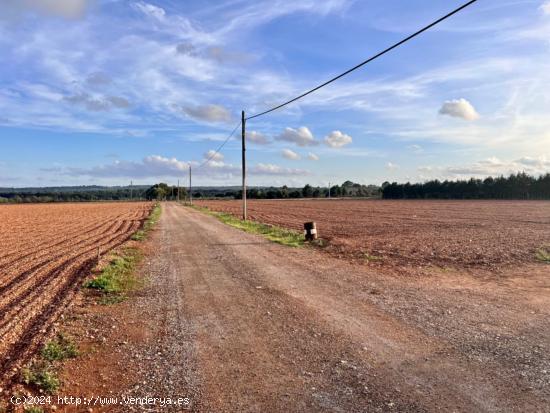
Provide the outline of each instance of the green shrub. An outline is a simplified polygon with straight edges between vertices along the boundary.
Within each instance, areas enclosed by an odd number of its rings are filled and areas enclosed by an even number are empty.
[[[25,384],[33,386],[47,393],[53,393],[59,388],[60,382],[55,372],[52,371],[50,366],[45,363],[39,363],[35,362],[22,370],[22,380]]]
[[[46,343],[42,349],[41,354],[44,359],[50,361],[56,361],[71,358],[78,356],[78,351],[75,344],[67,337],[63,333],[58,333],[56,338]]]

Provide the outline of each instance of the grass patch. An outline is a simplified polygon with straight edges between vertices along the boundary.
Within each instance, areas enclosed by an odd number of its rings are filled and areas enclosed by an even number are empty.
[[[368,253],[366,253],[365,252],[364,257],[368,262],[375,262],[382,261],[384,258],[380,256],[372,255]]]
[[[60,381],[56,374],[53,370],[50,365],[44,362],[35,362],[23,369],[21,373],[23,383],[34,387],[47,393],[53,393],[60,387]]]
[[[550,263],[550,247],[548,246],[547,246],[539,248],[536,252],[536,258],[540,261],[547,263]]]
[[[151,230],[160,218],[161,212],[161,208],[160,204],[155,204],[151,213],[145,223],[142,229],[139,230],[134,233],[131,238],[132,240],[141,241],[145,239]]]
[[[301,233],[275,226],[260,223],[253,221],[243,221],[229,214],[212,211],[207,208],[195,206],[191,206],[195,209],[213,216],[222,222],[233,227],[249,233],[258,234],[273,242],[292,247],[300,247],[304,245],[304,237]]]
[[[119,302],[124,300],[128,292],[136,288],[138,281],[134,274],[136,268],[142,257],[140,251],[134,248],[128,248],[124,250],[122,255],[116,257],[102,270],[100,274],[92,279],[85,282],[83,287],[95,290],[102,294],[101,303],[108,304]]]
[[[71,340],[62,333],[58,333],[56,337],[45,344],[41,351],[42,358],[48,361],[57,361],[64,360],[70,358],[74,358],[78,356],[78,351],[76,346],[72,340]]]
[[[24,413],[44,413],[44,411],[42,407],[34,406],[30,406],[32,407],[27,407],[24,409]]]

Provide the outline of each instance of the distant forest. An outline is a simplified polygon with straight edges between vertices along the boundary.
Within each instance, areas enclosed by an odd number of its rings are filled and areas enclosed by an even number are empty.
[[[150,200],[178,200],[178,187],[169,185],[165,183],[160,183],[152,186],[114,187],[87,186],[37,188],[0,188],[0,203],[39,203],[62,202],[111,201]],[[247,197],[251,199],[318,198],[328,198],[328,188],[315,187],[310,185],[306,185],[302,188],[284,187],[251,187],[247,189]],[[380,197],[380,187],[372,185],[367,186],[347,181],[340,185],[331,186],[330,193],[331,197]],[[203,198],[238,199],[242,198],[242,190],[238,187],[195,187],[192,192],[193,198],[198,199]],[[189,194],[185,187],[179,187],[179,200],[185,200]]]
[[[523,173],[517,173],[506,177],[502,176],[495,178],[490,177],[483,180],[471,178],[470,180],[446,181],[435,180],[422,183],[413,184],[409,183],[402,184],[385,182],[382,186],[382,198],[387,199],[540,199],[550,199],[550,174],[543,175],[537,178]]]
[[[347,181],[340,185],[335,185],[330,188],[330,196],[336,198],[348,197],[396,199],[550,199],[550,173],[536,178],[522,172],[505,177],[451,181],[432,180],[424,183],[404,184],[384,182],[381,187],[373,185],[364,185]],[[62,202],[111,201],[147,200],[178,200],[178,187],[160,183],[151,186],[145,185],[118,187],[84,186],[40,188],[0,188],[0,203],[39,203]],[[247,189],[247,198],[252,199],[287,199],[310,198],[329,198],[329,188],[306,185],[302,187],[251,187]],[[195,187],[192,192],[193,198],[241,199],[243,193],[239,187]],[[179,187],[179,200],[185,200],[188,195],[186,187]]]

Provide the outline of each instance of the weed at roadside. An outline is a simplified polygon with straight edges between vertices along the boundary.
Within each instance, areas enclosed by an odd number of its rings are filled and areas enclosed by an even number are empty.
[[[23,369],[21,373],[23,383],[34,387],[47,393],[53,393],[59,388],[60,384],[59,378],[50,365],[44,362],[34,362]]]
[[[246,232],[261,235],[273,242],[292,247],[299,247],[303,246],[305,242],[304,237],[301,233],[271,225],[264,224],[253,221],[244,221],[237,218],[230,214],[211,211],[207,208],[192,206],[195,209],[213,216],[222,222],[235,228],[237,228]]]
[[[131,238],[132,240],[141,241],[145,239],[151,230],[160,218],[161,212],[161,208],[160,204],[155,204],[152,211],[150,215],[146,221],[142,229],[139,230],[134,233]]]
[[[100,301],[103,304],[110,304],[122,301],[124,300],[128,292],[136,288],[138,281],[134,274],[135,269],[142,258],[141,252],[134,248],[127,248],[122,255],[115,258],[104,268],[99,275],[92,279],[85,282],[84,287],[90,289],[96,290],[102,294]]]
[[[78,356],[78,351],[74,342],[64,335],[63,333],[59,332],[56,337],[45,344],[41,351],[41,355],[45,360],[50,361],[58,361],[70,358],[74,358]]]

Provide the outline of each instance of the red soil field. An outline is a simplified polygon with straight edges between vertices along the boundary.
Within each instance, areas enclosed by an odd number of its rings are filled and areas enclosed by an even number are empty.
[[[367,261],[402,266],[437,265],[455,267],[496,267],[534,261],[537,249],[550,245],[550,201],[477,201],[373,200],[248,200],[248,219],[301,231],[305,221],[316,221],[320,237],[329,241],[326,251],[337,256]],[[195,202],[214,210],[241,216],[241,201],[212,200]]]
[[[82,280],[96,264],[98,247],[101,255],[127,241],[146,219],[151,209],[150,203],[103,203],[69,204],[0,205],[0,307],[0,371],[3,380],[7,380],[17,365],[30,355],[51,324],[57,319],[81,285]]]

